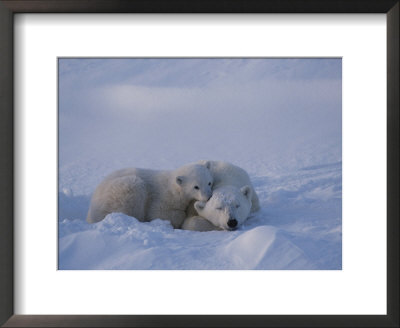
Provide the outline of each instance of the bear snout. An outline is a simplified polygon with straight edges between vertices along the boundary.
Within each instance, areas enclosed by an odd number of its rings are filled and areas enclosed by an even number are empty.
[[[228,227],[232,229],[237,227],[238,221],[236,219],[232,219],[230,218],[227,223]]]

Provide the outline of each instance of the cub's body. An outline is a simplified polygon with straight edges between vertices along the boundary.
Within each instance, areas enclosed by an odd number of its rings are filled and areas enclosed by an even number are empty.
[[[103,220],[107,214],[114,212],[120,212],[136,218],[141,221],[149,221],[158,218],[170,221],[175,228],[179,228],[186,216],[185,212],[189,204],[193,200],[199,200],[204,201],[208,200],[212,193],[211,188],[213,180],[206,163],[202,164],[188,164],[176,170],[169,171],[132,168],[122,169],[111,174],[102,181],[97,187],[92,197],[87,219],[88,223],[94,223]]]

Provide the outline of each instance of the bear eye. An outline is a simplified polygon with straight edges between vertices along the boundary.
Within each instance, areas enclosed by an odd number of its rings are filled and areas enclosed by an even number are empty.
[[[239,205],[234,206],[237,208],[238,208],[241,206]]]
[[[211,186],[211,182],[209,182],[208,185]]]
[[[194,189],[199,190],[199,187],[198,186],[194,186]]]
[[[218,208],[215,209],[217,210],[222,210],[222,207],[218,207]]]

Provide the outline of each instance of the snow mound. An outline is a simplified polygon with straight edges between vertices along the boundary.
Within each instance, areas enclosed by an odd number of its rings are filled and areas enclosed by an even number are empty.
[[[107,216],[103,221],[91,225],[80,220],[65,220],[60,223],[60,237],[59,246],[60,258],[59,269],[159,269],[289,269],[301,266],[305,269],[314,267],[304,253],[287,239],[276,228],[269,226],[261,226],[233,232],[220,231],[206,232],[197,232],[174,229],[168,221],[158,219],[144,223],[120,213],[114,213]]]

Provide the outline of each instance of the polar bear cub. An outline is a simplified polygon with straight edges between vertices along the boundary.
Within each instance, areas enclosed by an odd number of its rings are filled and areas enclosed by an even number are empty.
[[[202,161],[198,164],[207,164],[214,180],[213,191],[213,195],[207,203],[199,201],[191,203],[187,211],[187,218],[182,225],[182,229],[202,231],[217,230],[233,230],[240,226],[248,217],[250,213],[259,210],[259,200],[254,188],[246,171],[239,167],[227,162],[219,161]]]
[[[206,201],[212,196],[213,178],[208,168],[209,162],[187,164],[175,170],[167,171],[132,168],[122,169],[107,176],[96,188],[92,197],[86,221],[92,223],[102,221],[108,213],[119,212],[136,218],[141,221],[149,221],[158,218],[170,221],[174,228],[179,228],[186,217],[186,210],[191,200]]]

